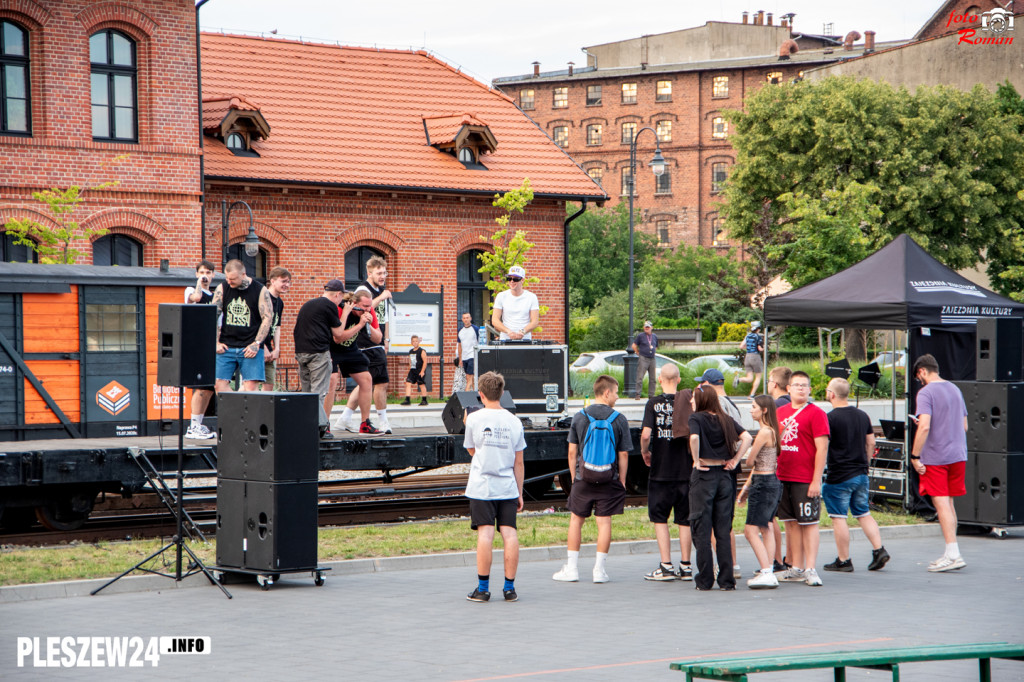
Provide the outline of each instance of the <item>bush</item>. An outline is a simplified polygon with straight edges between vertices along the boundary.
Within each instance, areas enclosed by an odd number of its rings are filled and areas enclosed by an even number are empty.
[[[748,332],[750,326],[748,321],[744,323],[723,323],[718,330],[716,341],[721,342],[735,341],[738,342],[743,340]]]

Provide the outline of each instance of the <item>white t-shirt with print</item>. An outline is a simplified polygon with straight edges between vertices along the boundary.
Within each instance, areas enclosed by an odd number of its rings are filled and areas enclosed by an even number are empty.
[[[514,296],[510,290],[506,290],[499,293],[495,299],[494,308],[502,310],[501,320],[505,327],[514,331],[524,328],[530,323],[530,314],[532,310],[539,310],[539,302],[537,296],[528,290],[524,290],[520,296]],[[510,338],[507,333],[501,332],[500,339],[505,340]],[[532,333],[526,333],[523,338],[532,339]]]
[[[466,418],[464,448],[475,448],[465,494],[469,498],[483,500],[499,500],[518,499],[519,492],[514,473],[516,451],[524,451],[526,446],[522,423],[517,416],[503,409],[479,409]]]

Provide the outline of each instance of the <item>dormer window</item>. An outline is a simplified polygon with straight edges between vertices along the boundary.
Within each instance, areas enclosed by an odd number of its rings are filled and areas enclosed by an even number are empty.
[[[246,146],[244,138],[240,133],[230,133],[227,138],[226,145],[228,148],[234,152],[245,150]]]
[[[270,127],[257,106],[241,97],[212,96],[203,100],[203,120],[204,134],[222,140],[227,149],[237,156],[258,157],[261,155],[253,148],[253,142],[269,138]]]
[[[469,113],[423,117],[424,130],[428,144],[443,152],[450,154],[470,170],[487,170],[480,157],[485,154],[492,153],[496,150],[497,142],[487,124]]]

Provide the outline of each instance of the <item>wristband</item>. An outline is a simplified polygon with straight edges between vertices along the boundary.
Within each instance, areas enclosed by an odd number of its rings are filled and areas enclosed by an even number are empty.
[[[910,457],[911,460],[920,460],[920,456],[915,455],[911,454]]]

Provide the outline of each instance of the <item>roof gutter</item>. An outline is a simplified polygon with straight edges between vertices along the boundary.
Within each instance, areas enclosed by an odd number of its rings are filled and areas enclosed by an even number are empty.
[[[197,89],[198,105],[197,109],[198,121],[198,131],[200,154],[200,169],[199,178],[200,182],[199,195],[201,214],[201,255],[200,260],[205,260],[206,244],[205,219],[205,180],[203,114],[202,93],[201,58],[199,11],[208,0],[198,0],[195,7],[195,28],[197,71]]]
[[[563,266],[563,281],[565,285],[564,320],[564,330],[566,343],[568,347],[569,337],[570,313],[569,304],[569,274],[568,270],[569,266],[569,246],[570,224],[587,210],[587,199],[583,199],[580,210],[565,219],[564,224]]]

